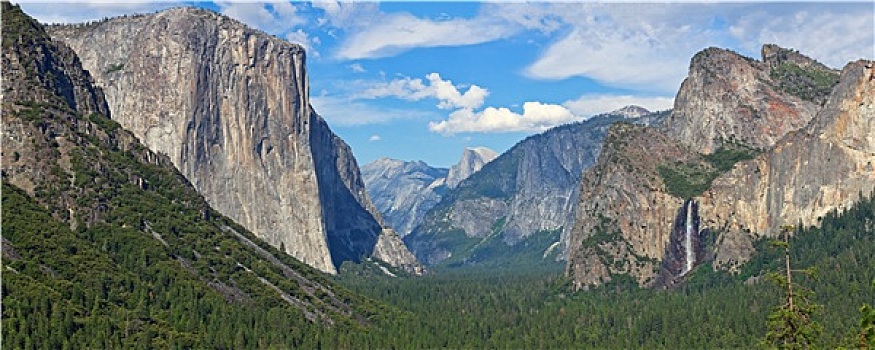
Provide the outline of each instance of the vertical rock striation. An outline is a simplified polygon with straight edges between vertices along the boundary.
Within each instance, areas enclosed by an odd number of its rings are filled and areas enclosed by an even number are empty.
[[[474,148],[465,148],[460,162],[450,168],[446,180],[447,187],[452,188],[457,187],[459,183],[466,179],[479,170],[486,164],[499,156],[495,151],[484,147],[476,147]]]
[[[333,134],[310,106],[304,50],[299,46],[251,29],[235,20],[202,9],[177,8],[153,14],[121,18],[85,25],[54,27],[51,34],[71,46],[105,92],[114,119],[131,131],[150,148],[167,156],[214,208],[245,226],[266,241],[312,266],[333,274],[341,261],[371,254],[382,230],[380,217],[366,196],[357,166],[347,145]],[[403,258],[383,257],[392,265],[403,265],[411,262]]]
[[[580,195],[573,228],[568,237],[568,261],[565,273],[571,277],[575,288],[582,289],[612,281],[612,275],[623,274],[631,275],[641,284],[649,283],[655,278],[659,267],[658,262],[662,257],[674,224],[675,212],[684,205],[684,200],[670,195],[657,169],[660,164],[693,161],[699,156],[694,151],[653,128],[628,124],[615,124],[608,133],[601,153],[596,164],[585,172],[580,182]]]
[[[421,161],[408,162],[386,158],[381,158],[362,167],[362,174],[370,197],[389,225],[393,227],[403,237],[410,233],[421,221],[426,212],[437,204],[443,194],[447,189],[445,183],[448,172],[447,168],[434,168]]]
[[[701,199],[701,212],[704,222],[710,227],[724,231],[718,242],[715,265],[733,270],[748,259],[753,252],[751,240],[761,235],[777,236],[782,225],[816,225],[821,217],[831,210],[848,208],[864,196],[872,195],[875,190],[875,69],[872,61],[857,61],[847,65],[842,72],[840,81],[822,109],[808,126],[790,135],[768,152],[750,161],[744,162],[717,179]]]
[[[733,267],[754,253],[750,235],[757,235],[784,223],[813,223],[812,218],[834,208],[841,208],[857,199],[856,191],[872,189],[871,175],[857,179],[869,160],[859,152],[839,151],[837,140],[822,147],[802,142],[799,135],[807,133],[813,139],[824,137],[812,125],[823,124],[821,115],[833,108],[834,102],[828,102],[820,114],[821,102],[836,83],[836,72],[794,51],[766,44],[761,62],[722,49],[710,48],[695,55],[691,61],[689,75],[679,90],[672,113],[657,130],[640,130],[621,133],[619,129],[606,145],[598,163],[582,180],[577,219],[570,235],[567,271],[577,289],[608,282],[616,274],[629,274],[641,283],[671,284],[680,271],[674,263],[684,261],[672,246],[685,240],[671,239],[673,214],[690,198],[680,198],[680,192],[698,196],[688,183],[681,192],[678,177],[703,179],[703,190],[710,187],[704,198],[697,198],[700,225],[717,232],[728,230],[735,233],[722,235],[718,243],[717,266]],[[719,159],[736,147],[770,150],[752,162],[736,164],[734,169],[712,183],[708,173],[716,171],[729,159]],[[853,134],[852,140],[865,140],[865,123],[859,122],[841,132]],[[669,279],[655,280],[659,259],[674,259],[661,265],[663,272],[670,269]],[[807,177],[795,184],[794,174],[803,170],[820,178]],[[791,156],[789,149],[799,152],[794,160],[776,160]],[[672,173],[664,169],[684,169],[685,173]],[[789,144],[796,144],[801,148],[787,148]],[[666,184],[673,182],[673,192]],[[812,171],[811,164],[821,165]],[[835,138],[846,140],[848,135]]]
[[[593,165],[602,147],[602,142],[611,124],[620,121],[648,124],[664,117],[664,113],[642,114],[647,111],[639,108],[631,108],[594,117],[583,122],[560,126],[523,140],[451,190],[425,217],[422,224],[404,239],[418,258],[428,264],[437,264],[451,257],[464,264],[472,261],[471,257],[477,255],[481,262],[492,259],[506,259],[513,265],[517,249],[534,249],[534,245],[541,245],[541,256],[547,257],[555,250],[560,253],[549,258],[564,257],[559,247],[565,240],[565,228],[570,228],[577,202],[580,178],[583,171]],[[487,253],[478,253],[478,249],[486,251],[501,251],[507,255],[490,257]]]

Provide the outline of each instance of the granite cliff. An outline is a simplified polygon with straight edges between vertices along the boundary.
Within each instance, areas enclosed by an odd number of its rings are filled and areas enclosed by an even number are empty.
[[[460,162],[450,168],[446,180],[447,187],[454,188],[460,183],[482,168],[486,164],[495,159],[499,155],[494,151],[484,147],[477,147],[473,148],[465,148]]]
[[[177,8],[154,14],[112,19],[91,24],[52,27],[50,33],[73,48],[104,91],[114,119],[131,131],[149,148],[168,157],[213,207],[246,227],[266,241],[308,264],[326,272],[335,273],[339,262],[372,255],[378,242],[385,244],[379,258],[395,266],[412,268],[417,263],[406,250],[393,231],[384,229],[380,215],[368,199],[356,165],[348,146],[329,130],[324,121],[310,106],[304,51],[301,47],[251,29],[237,21],[206,10]]]
[[[747,260],[753,252],[751,240],[761,236],[773,237],[779,234],[781,225],[817,225],[821,217],[831,210],[843,210],[875,191],[875,69],[872,61],[861,60],[847,65],[842,71],[840,81],[817,116],[804,128],[789,135],[769,151],[752,160],[741,163],[729,172],[716,179],[711,187],[701,198],[701,215],[705,224],[724,233],[718,239],[715,266],[732,270]]]
[[[186,341],[173,343],[183,347],[208,347],[203,314],[229,318],[243,313],[278,312],[296,327],[306,327],[312,322],[321,326],[345,323],[363,324],[367,311],[359,308],[369,302],[339,289],[319,272],[260,241],[255,236],[212,208],[165,156],[151,151],[132,134],[108,117],[109,109],[102,94],[71,48],[50,38],[41,25],[8,2],[2,2],[3,42],[2,60],[3,94],[2,172],[3,188],[3,303],[10,306],[7,317],[17,323],[48,322],[64,311],[69,319],[69,331],[61,340],[77,339],[88,347],[105,348],[133,346],[143,338],[158,346],[183,337]],[[187,324],[202,324],[198,327],[180,326],[170,315],[179,307],[204,311],[192,312]],[[25,311],[30,299],[52,304],[52,310]],[[127,329],[112,326],[122,313]],[[61,341],[43,346],[63,347]],[[99,337],[89,330],[100,329]]]
[[[460,162],[448,169],[432,167],[421,161],[411,162],[382,158],[362,167],[362,175],[369,194],[389,225],[399,232],[400,237],[404,237],[420,224],[424,215],[440,201],[442,195],[472,174],[478,171],[487,163],[498,156],[495,152],[485,147],[465,148]]]
[[[405,241],[417,257],[427,264],[462,265],[499,263],[510,266],[522,262],[521,255],[529,255],[532,261],[551,263],[563,257],[563,229],[570,226],[577,200],[581,173],[594,163],[600,150],[604,136],[611,124],[622,120],[647,124],[664,117],[664,113],[627,116],[622,113],[609,113],[581,122],[558,127],[523,140],[447,193],[435,207],[426,214],[422,224],[406,237]]]
[[[699,199],[708,188],[718,188],[729,178],[714,181],[721,175],[745,166],[737,163],[760,154],[769,154],[796,135],[796,131],[811,124],[825,97],[837,81],[837,73],[794,51],[767,44],[763,49],[763,61],[756,61],[722,49],[709,48],[695,55],[691,61],[689,75],[679,90],[671,116],[655,129],[617,130],[611,142],[606,142],[602,160],[584,175],[576,220],[569,239],[567,273],[573,280],[576,288],[586,288],[611,280],[613,275],[628,274],[642,284],[672,284],[674,278],[681,277],[676,266],[689,260],[665,261],[682,258],[677,252],[678,234],[673,234],[682,221],[695,222],[705,230],[717,233],[729,226],[726,221],[738,214],[726,203],[722,209],[712,209],[715,198],[734,204],[738,198],[732,192]],[[753,252],[750,240],[733,235],[720,237],[723,254],[717,258],[719,266],[728,266],[725,261],[742,261]],[[735,180],[730,187],[742,193],[764,187],[753,182]],[[696,197],[696,216],[687,220],[680,214],[687,199]],[[696,265],[705,257],[713,258],[712,252],[695,251],[693,261]],[[845,198],[859,186],[846,186],[837,197]],[[795,171],[788,165],[773,170],[777,173],[786,174]],[[696,246],[703,250],[705,245],[697,242],[706,239],[697,228]],[[823,203],[821,210],[835,209],[839,202]],[[769,199],[775,201],[772,210],[786,204],[785,199]],[[671,278],[655,279],[669,267]],[[776,179],[773,186],[785,186],[783,180]],[[715,214],[725,221],[708,219]]]
[[[790,87],[801,90],[805,87],[813,88],[823,85],[828,92],[835,83],[836,73],[814,61],[797,53],[771,45],[763,47],[763,61],[757,61],[725,49],[709,48],[696,54],[691,60],[688,77],[684,80],[676,97],[672,115],[665,120],[664,129],[672,137],[706,154],[713,153],[724,144],[739,143],[758,149],[768,148],[789,132],[805,126],[817,112],[822,94],[809,96],[808,100],[793,94]],[[810,75],[824,75],[822,81],[798,81],[793,78]],[[792,53],[793,60],[782,58]]]
[[[377,207],[389,225],[396,229],[402,237],[408,234],[421,220],[422,216],[440,200],[442,193],[446,191],[445,180],[449,170],[445,168],[434,168],[421,161],[408,162],[386,158],[382,158],[365,165],[361,169],[367,191]]]
[[[631,275],[641,284],[647,284],[655,278],[665,246],[671,232],[676,212],[684,203],[683,199],[671,195],[658,171],[660,164],[679,162],[699,162],[698,153],[654,128],[623,123],[614,125],[606,136],[603,149],[596,164],[584,173],[580,183],[580,195],[573,227],[568,238],[568,260],[565,273],[572,279],[575,288],[579,289],[608,282],[617,274]]]

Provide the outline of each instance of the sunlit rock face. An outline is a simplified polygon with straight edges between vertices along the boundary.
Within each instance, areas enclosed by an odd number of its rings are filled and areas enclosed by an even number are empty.
[[[339,262],[371,255],[383,230],[382,220],[367,196],[356,163],[348,146],[332,132],[310,105],[304,48],[249,28],[235,20],[201,9],[177,8],[154,14],[113,19],[92,24],[52,27],[51,34],[74,49],[105,92],[114,119],[131,131],[148,147],[167,156],[214,208],[245,226],[261,238],[304,262],[325,272],[335,273]],[[410,254],[392,255],[381,249],[381,259],[398,266],[413,264]],[[384,239],[398,239],[397,234]]]

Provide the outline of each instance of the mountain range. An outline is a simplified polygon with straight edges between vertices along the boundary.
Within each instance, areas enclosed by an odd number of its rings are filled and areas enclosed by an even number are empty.
[[[521,253],[529,258],[525,261],[537,264],[554,264],[564,255],[560,242],[563,230],[572,220],[580,176],[584,170],[592,165],[598,156],[604,136],[610,125],[616,122],[625,121],[643,124],[653,124],[664,118],[665,113],[653,113],[637,107],[597,116],[582,122],[561,126],[523,140],[446,193],[438,204],[425,214],[423,222],[403,239],[420,261],[430,265],[438,264],[460,266],[488,264],[512,265]]]
[[[463,180],[479,170],[487,163],[497,157],[497,153],[485,147],[465,148],[460,162],[448,169],[431,167],[423,161],[408,162],[386,158],[379,159],[362,167],[361,172],[369,195],[389,225],[403,237],[410,233],[422,220],[425,213],[435,205],[446,191],[455,187]]]

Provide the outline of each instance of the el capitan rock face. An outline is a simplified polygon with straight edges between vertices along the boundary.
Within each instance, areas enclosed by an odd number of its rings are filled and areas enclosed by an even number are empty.
[[[51,34],[71,46],[105,92],[114,119],[131,131],[151,149],[166,155],[213,207],[251,230],[261,238],[322,271],[334,273],[340,261],[371,255],[383,229],[380,216],[368,199],[355,162],[347,145],[334,134],[310,106],[304,51],[301,47],[251,29],[235,20],[205,10],[178,8],[154,14],[113,19],[93,24],[52,27]],[[415,264],[406,255],[379,257],[396,266]]]

